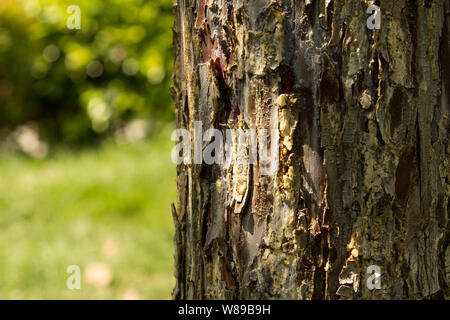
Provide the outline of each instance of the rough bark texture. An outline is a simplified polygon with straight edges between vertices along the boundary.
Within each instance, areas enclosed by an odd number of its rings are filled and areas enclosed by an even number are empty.
[[[366,27],[368,0],[174,0],[174,42],[176,54],[173,94],[177,111],[177,127],[193,131],[193,121],[203,121],[203,128],[279,128],[279,171],[273,176],[261,176],[259,164],[226,167],[221,165],[178,165],[178,205],[173,211],[176,228],[176,287],[173,294],[175,299],[410,299],[449,297],[450,255],[448,226],[450,187],[449,99],[450,91],[449,0],[387,0],[375,1],[381,8],[381,29],[372,31]],[[371,264],[382,267],[381,289],[369,290],[366,285],[366,270]]]

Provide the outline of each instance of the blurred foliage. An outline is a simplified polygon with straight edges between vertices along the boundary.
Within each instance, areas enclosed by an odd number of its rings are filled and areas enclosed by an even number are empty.
[[[30,122],[37,123],[44,138],[51,142],[68,143],[72,144],[90,142],[95,138],[112,132],[129,120],[135,118],[155,119],[165,121],[173,119],[173,109],[169,91],[172,62],[172,17],[171,0],[0,0],[0,136],[5,135],[19,125]],[[81,8],[81,30],[69,30],[65,24],[71,15],[66,8],[75,4]]]

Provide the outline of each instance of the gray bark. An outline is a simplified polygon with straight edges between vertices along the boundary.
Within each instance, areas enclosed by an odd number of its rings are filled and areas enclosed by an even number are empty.
[[[368,1],[354,0],[174,0],[174,37],[175,55],[173,95],[176,103],[177,127],[193,131],[193,121],[202,121],[205,128],[270,128],[275,122],[279,132],[279,170],[274,176],[261,176],[261,163],[239,166],[181,164],[177,167],[178,203],[173,209],[176,232],[175,266],[177,282],[173,295],[174,299],[413,299],[449,297],[450,257],[448,224],[450,187],[449,103],[450,77],[449,0],[384,0],[377,2],[381,8],[381,30],[369,30],[366,26]],[[366,269],[372,265],[381,266],[381,289],[368,290]]]

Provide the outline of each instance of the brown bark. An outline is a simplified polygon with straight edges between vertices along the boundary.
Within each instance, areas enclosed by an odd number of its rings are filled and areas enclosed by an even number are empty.
[[[280,135],[278,172],[273,176],[262,176],[260,163],[227,168],[223,165],[178,165],[178,205],[173,210],[176,229],[176,286],[173,296],[177,299],[410,299],[449,297],[450,256],[448,225],[450,186],[449,102],[450,78],[449,0],[387,0],[375,1],[381,8],[381,30],[369,30],[366,26],[368,1],[354,0],[174,0],[175,25],[174,30],[175,61],[173,94],[176,104],[178,128],[186,128],[193,134],[193,121],[202,121],[204,128],[270,128],[275,122]],[[381,289],[368,290],[366,270],[371,265],[381,266]],[[236,183],[241,196],[235,197]]]

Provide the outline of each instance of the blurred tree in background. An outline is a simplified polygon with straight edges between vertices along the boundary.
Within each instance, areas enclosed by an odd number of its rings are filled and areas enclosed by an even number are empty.
[[[88,143],[111,133],[120,132],[120,128],[133,119],[146,119],[161,122],[172,120],[173,115],[169,91],[172,63],[171,0],[0,0],[0,138],[10,135],[18,126],[29,123],[36,125],[44,139],[51,143],[61,143],[75,145]],[[69,30],[66,25],[69,14],[67,8],[74,4],[81,8],[81,30]]]

